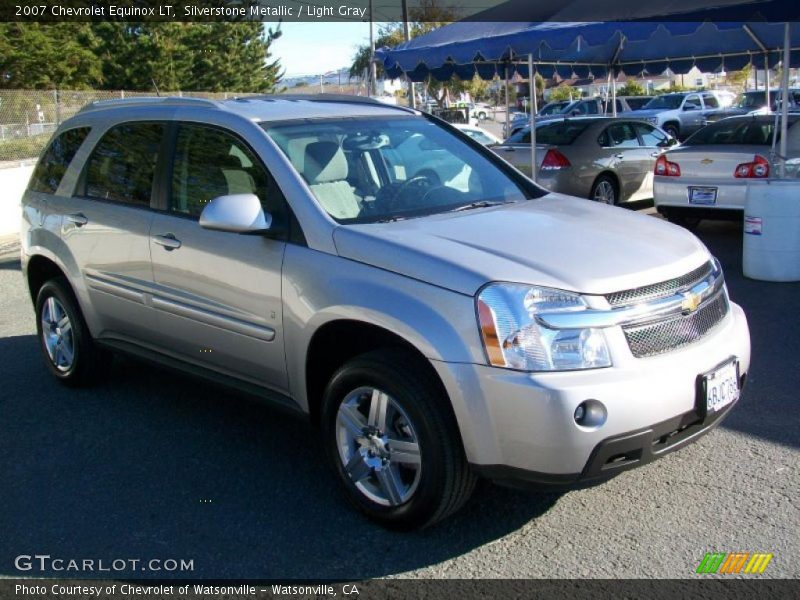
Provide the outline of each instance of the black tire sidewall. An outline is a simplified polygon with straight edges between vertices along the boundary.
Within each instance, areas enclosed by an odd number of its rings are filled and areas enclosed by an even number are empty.
[[[417,527],[425,524],[438,509],[444,489],[445,473],[447,458],[437,416],[432,414],[440,399],[426,394],[425,398],[414,397],[425,387],[406,382],[400,373],[385,365],[364,360],[354,360],[342,367],[331,379],[324,395],[321,426],[326,456],[343,484],[349,501],[369,516],[387,526],[402,529]],[[349,393],[362,386],[375,387],[390,395],[401,406],[411,420],[420,446],[422,471],[417,489],[410,500],[398,507],[386,507],[372,501],[359,491],[346,472],[339,455],[336,437],[336,419],[339,406]]]

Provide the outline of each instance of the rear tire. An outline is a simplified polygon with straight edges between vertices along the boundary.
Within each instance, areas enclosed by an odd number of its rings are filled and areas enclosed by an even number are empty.
[[[616,182],[610,175],[601,175],[595,180],[590,193],[590,199],[595,201],[613,206],[619,204],[619,190]]]
[[[58,277],[45,282],[39,291],[35,305],[38,337],[44,360],[50,372],[62,383],[71,387],[88,385],[97,381],[107,372],[111,362],[111,354],[97,347],[92,338],[70,286],[65,277]]]
[[[349,361],[336,371],[325,390],[321,416],[321,428],[325,455],[343,486],[349,501],[371,519],[388,528],[406,530],[423,528],[443,519],[457,510],[469,499],[477,479],[469,469],[454,416],[440,384],[420,365],[420,361],[406,352],[388,349],[364,354]]]

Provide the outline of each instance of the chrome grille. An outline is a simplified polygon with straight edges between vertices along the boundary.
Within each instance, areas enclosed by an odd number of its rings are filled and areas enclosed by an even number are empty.
[[[662,354],[689,344],[698,340],[708,334],[725,316],[729,310],[729,304],[724,287],[712,298],[702,305],[694,312],[687,315],[679,315],[662,320],[639,325],[624,326],[623,330],[633,355],[638,358]]]
[[[690,287],[708,277],[713,270],[712,263],[706,263],[700,267],[680,277],[658,283],[614,293],[607,295],[606,299],[612,307],[634,304],[672,295],[682,289]]]

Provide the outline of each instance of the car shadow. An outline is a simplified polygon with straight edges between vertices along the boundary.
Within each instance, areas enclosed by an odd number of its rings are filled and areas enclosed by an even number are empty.
[[[64,558],[168,558],[193,560],[194,571],[170,575],[212,578],[368,578],[397,574],[445,561],[511,533],[547,511],[560,498],[557,492],[531,493],[480,484],[472,500],[460,512],[444,522],[423,532],[399,533],[383,530],[351,509],[321,458],[315,430],[303,419],[293,418],[253,401],[184,376],[125,359],[116,360],[107,381],[92,389],[68,389],[58,384],[45,372],[34,335],[0,338],[0,359],[12,376],[0,405],[4,432],[0,439],[0,469],[10,482],[0,500],[0,574],[9,576],[32,575],[14,570],[14,557],[36,552]],[[109,574],[118,577],[164,577],[164,572]]]
[[[796,427],[787,426],[787,419],[796,412],[796,390],[800,388],[800,371],[797,367],[797,358],[800,354],[800,337],[797,326],[797,316],[800,312],[800,283],[781,283],[758,281],[744,277],[742,269],[742,222],[721,222],[703,221],[695,232],[722,264],[731,299],[742,306],[747,316],[750,328],[752,351],[751,367],[746,387],[739,405],[723,423],[723,427],[785,445],[800,447],[800,434]]]

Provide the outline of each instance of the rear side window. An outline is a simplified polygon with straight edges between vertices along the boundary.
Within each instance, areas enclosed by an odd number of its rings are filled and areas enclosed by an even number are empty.
[[[90,127],[66,130],[54,139],[43,154],[32,175],[29,186],[30,190],[52,194],[56,192],[64,175],[78,150],[90,132]]]
[[[132,205],[149,207],[160,146],[163,138],[164,128],[163,123],[138,122],[118,125],[108,131],[96,145],[87,163],[85,179],[85,196]]]
[[[573,121],[567,120],[550,124],[544,124],[536,128],[537,144],[556,145],[565,145],[570,144],[596,120],[590,119]]]
[[[638,137],[631,123],[623,122],[619,122],[611,125],[607,128],[599,138],[598,141],[603,147],[618,147],[622,148],[629,147],[639,147],[639,142]]]
[[[710,94],[703,94],[703,100],[707,108],[719,108],[719,103],[716,97]]]

